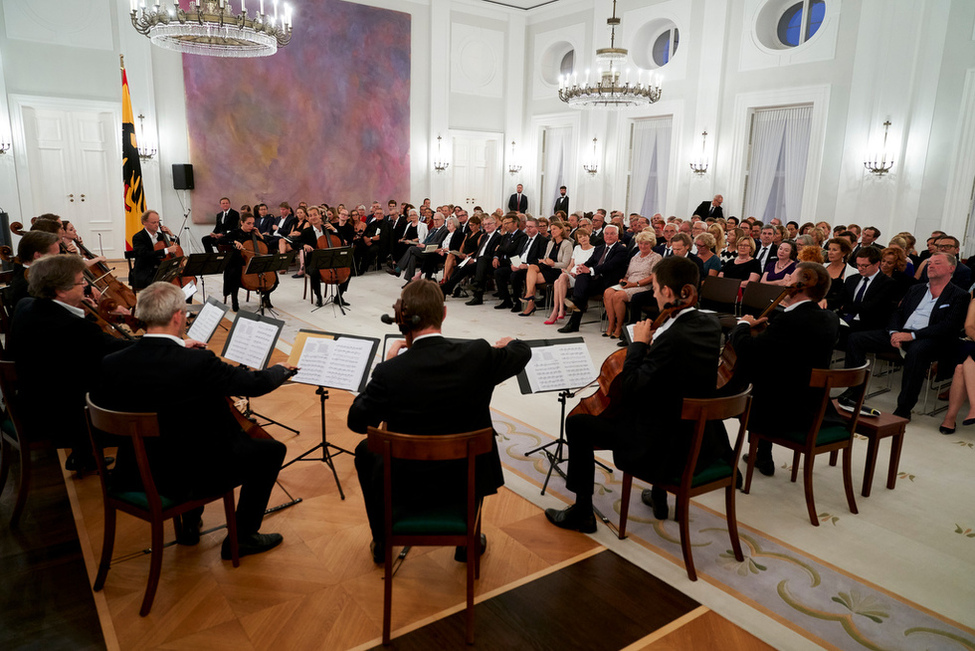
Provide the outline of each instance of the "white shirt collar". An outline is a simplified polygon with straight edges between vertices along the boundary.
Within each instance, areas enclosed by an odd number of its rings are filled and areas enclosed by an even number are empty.
[[[812,299],[804,298],[800,300],[791,304],[783,310],[785,312],[789,312],[793,310],[801,304],[812,301],[810,300]]]
[[[72,306],[61,301],[53,298],[53,302],[61,306],[76,316],[83,318],[85,317],[85,310],[82,308]]]
[[[149,337],[157,338],[168,339],[174,342],[183,347],[185,347],[185,341],[178,337],[171,335],[163,333],[147,333],[142,336],[145,338],[151,338]]]

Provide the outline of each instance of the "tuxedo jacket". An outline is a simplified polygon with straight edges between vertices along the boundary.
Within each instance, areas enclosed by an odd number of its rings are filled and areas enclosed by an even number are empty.
[[[567,195],[565,196],[561,196],[556,199],[553,210],[553,214],[554,214],[561,210],[568,216],[569,214],[569,199]]]
[[[495,257],[499,259],[499,265],[502,267],[510,264],[510,260],[511,256],[519,254],[528,236],[522,230],[515,230],[514,232],[503,235],[495,252]]]
[[[272,224],[277,223],[279,218],[269,213],[263,218],[256,216],[255,219],[255,226],[260,232],[266,234],[270,233]]]
[[[161,261],[166,255],[166,250],[155,250],[153,240],[144,228],[133,235],[132,244],[134,255],[134,261],[130,281],[133,288],[142,289],[151,284]]]
[[[20,383],[25,425],[42,439],[54,441],[60,447],[89,446],[84,410],[86,393],[94,388],[98,369],[104,356],[130,344],[106,334],[93,322],[73,314],[52,300],[28,297],[20,301],[14,313],[6,348],[15,362]],[[69,342],[72,352],[66,360],[63,348],[55,342]],[[113,377],[113,382],[124,383],[124,376]]]
[[[767,270],[768,263],[776,261],[778,245],[774,244],[769,244],[769,250],[767,256],[763,259],[759,261],[763,272]],[[759,254],[763,248],[760,242],[756,242],[756,246],[757,246],[754,258],[759,259]]]
[[[158,412],[160,438],[146,442],[152,475],[159,491],[168,497],[180,498],[191,493],[208,473],[218,473],[229,464],[235,437],[246,437],[230,411],[224,396],[259,396],[270,392],[285,381],[289,372],[282,366],[274,366],[266,370],[255,371],[223,362],[213,352],[203,349],[188,349],[169,339],[158,337],[144,337],[124,350],[108,355],[102,362],[103,386],[93,395],[93,401],[105,408],[134,412]],[[113,490],[140,490],[141,484],[133,452],[129,446],[121,446],[112,479]]]
[[[753,401],[748,429],[764,433],[777,434],[786,431],[804,431],[814,417],[822,396],[822,389],[813,389],[808,386],[812,368],[828,369],[839,332],[839,319],[835,313],[821,308],[815,302],[805,301],[791,310],[777,315],[763,332],[753,336],[747,324],[739,324],[731,331],[730,340],[737,355],[735,371],[736,379],[753,385]],[[831,403],[827,403],[826,425],[841,423]]]
[[[408,434],[441,435],[460,433],[493,427],[490,408],[494,386],[522,371],[531,357],[530,347],[522,341],[514,340],[503,348],[496,348],[483,340],[453,342],[437,335],[419,340],[404,353],[377,366],[364,392],[356,397],[348,412],[348,427],[354,432],[365,433],[368,426],[377,426],[384,421],[389,431]],[[479,456],[476,468],[478,495],[493,494],[504,482],[497,446],[494,441],[492,452]],[[455,395],[458,387],[464,387],[460,399],[440,400],[436,396]],[[419,394],[409,388],[422,386],[424,390]],[[430,468],[428,463],[421,468]]]
[[[702,219],[706,219],[707,217],[712,216],[717,219],[718,218],[723,217],[723,211],[721,206],[715,207],[713,213],[710,212],[712,201],[708,200],[701,202],[693,212],[692,215],[699,215]]]
[[[852,275],[845,280],[844,299],[840,312],[841,316],[847,321],[854,330],[869,330],[882,329],[889,321],[895,305],[895,297],[897,290],[897,284],[893,279],[878,271],[868,286],[860,303],[855,302],[856,295],[863,278],[860,274]],[[858,315],[859,319],[854,321],[853,317]]]
[[[629,253],[623,242],[617,242],[610,250],[602,264],[599,263],[605,249],[605,244],[595,247],[591,256],[585,265],[594,271],[593,276],[603,278],[603,287],[608,287],[619,282],[625,274],[629,263]]]
[[[509,211],[516,211],[522,213],[526,212],[528,208],[528,203],[527,196],[522,192],[520,203],[518,200],[518,194],[515,193],[510,196],[508,203],[508,207]]]
[[[240,217],[239,212],[233,209],[229,209],[225,218],[222,210],[216,214],[214,230],[212,232],[220,234],[224,234],[234,229],[239,225]]]
[[[297,221],[297,219],[293,213],[286,218],[282,227],[272,230],[271,227],[279,223],[280,217],[276,218],[272,221],[270,223],[268,232],[276,237],[281,237],[286,235],[292,231]]]
[[[405,232],[409,221],[404,215],[397,215],[394,220],[392,216],[386,220],[392,222],[392,227],[393,241],[397,241],[403,238]]]
[[[511,255],[520,255],[523,264],[537,264],[545,250],[549,239],[538,233],[528,250],[524,255],[522,252],[529,239],[527,235],[522,239],[519,248]]]
[[[8,286],[7,302],[7,307],[12,313],[19,301],[29,296],[27,274],[28,269],[18,262],[12,265],[12,272],[11,279]]]
[[[619,469],[636,474],[642,478],[668,480],[679,476],[686,462],[693,424],[681,420],[682,401],[685,397],[698,398],[712,397],[715,392],[717,366],[721,343],[721,327],[715,315],[691,309],[679,314],[676,322],[648,345],[638,342],[629,345],[621,375],[623,427],[630,434],[613,450],[615,463]],[[719,457],[731,461],[732,452],[723,427],[718,424],[708,426],[700,454],[698,468],[704,468]],[[648,400],[655,405],[650,414],[647,410]]]

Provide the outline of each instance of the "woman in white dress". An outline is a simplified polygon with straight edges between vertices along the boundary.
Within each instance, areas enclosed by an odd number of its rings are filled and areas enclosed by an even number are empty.
[[[581,227],[576,230],[574,236],[578,245],[574,248],[571,260],[553,285],[554,307],[549,319],[543,322],[547,325],[552,325],[558,320],[565,318],[565,305],[564,300],[570,288],[574,286],[575,280],[575,269],[586,262],[592,255],[593,246],[590,242],[590,231]]]

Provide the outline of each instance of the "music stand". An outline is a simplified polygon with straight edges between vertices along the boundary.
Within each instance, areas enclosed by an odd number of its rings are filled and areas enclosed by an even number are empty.
[[[188,256],[186,265],[183,267],[182,275],[200,277],[203,288],[203,295],[207,296],[205,285],[205,276],[210,275],[223,274],[229,264],[231,256],[228,252],[217,252],[215,253],[193,253]]]
[[[256,255],[250,258],[243,274],[253,274],[276,273],[289,267],[296,254],[292,252],[284,255],[278,253],[272,254]],[[273,315],[277,317],[277,313],[271,308],[265,308],[265,303],[264,296],[269,290],[265,285],[264,275],[260,275],[260,287],[258,291],[261,295],[260,305],[258,313],[264,315],[265,309]]]
[[[305,265],[306,273],[316,273],[322,270],[336,270],[347,269],[351,271],[352,261],[352,247],[331,247],[333,248],[316,249],[307,256]],[[335,302],[335,298],[338,294],[337,286],[333,295],[332,284],[327,284],[326,293],[321,307],[331,302],[333,306],[337,304],[343,316],[346,314],[343,304]],[[312,312],[317,311],[320,307],[315,307]]]
[[[180,274],[183,262],[187,258],[183,257],[175,257],[173,258],[161,261],[154,277],[153,282],[170,282],[177,278]]]

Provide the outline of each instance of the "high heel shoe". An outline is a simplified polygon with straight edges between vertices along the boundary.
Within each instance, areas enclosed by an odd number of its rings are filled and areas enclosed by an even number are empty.
[[[956,430],[956,427],[952,427],[950,428],[943,425],[939,425],[939,431],[941,434],[948,435],[954,434]]]
[[[975,418],[967,418],[963,420],[962,425],[965,426],[969,426],[973,424],[975,424]]]
[[[556,323],[557,319],[556,317],[551,317],[551,318],[545,321],[544,322],[545,325],[552,325]]]
[[[533,299],[528,299],[526,302],[526,311],[519,314],[519,316],[528,317],[534,314],[537,308]],[[527,307],[530,304],[530,311]]]

